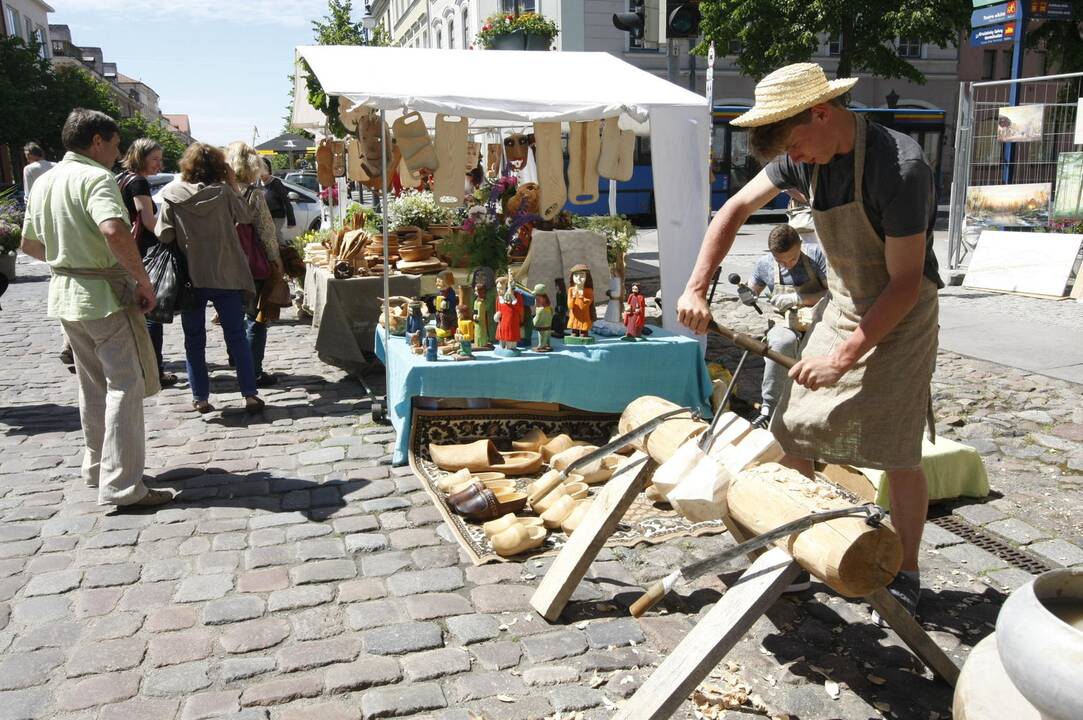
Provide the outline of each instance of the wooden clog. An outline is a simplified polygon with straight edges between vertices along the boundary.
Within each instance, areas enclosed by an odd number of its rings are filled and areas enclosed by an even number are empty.
[[[528,475],[536,473],[541,468],[541,455],[536,452],[523,451],[499,452],[491,440],[482,439],[472,443],[452,445],[429,444],[430,458],[443,470],[456,471],[465,467],[473,472],[486,472],[493,471],[500,472],[507,476]]]
[[[516,524],[520,524],[529,527],[543,527],[541,517],[521,517],[512,513],[508,513],[495,520],[487,522],[482,525],[482,530],[485,535],[490,538]]]
[[[472,478],[451,488],[448,495],[454,494],[469,487],[474,483],[481,482],[482,486],[496,492],[509,492],[515,490],[515,485],[514,481],[507,479],[484,481],[477,480]]]
[[[573,440],[569,435],[562,433],[550,439],[541,448],[541,452],[544,462],[549,463],[554,456],[572,447],[585,444],[581,442]]]
[[[616,455],[612,455],[604,458],[600,461],[600,467],[592,473],[582,469],[578,474],[584,483],[591,485],[603,483],[610,479],[618,466],[620,462],[620,457]]]
[[[571,536],[591,507],[593,500],[588,498],[584,498],[576,502],[575,506],[571,513],[561,522],[561,529],[567,534]]]
[[[473,477],[469,469],[463,468],[449,475],[439,478],[436,482],[438,489],[445,493],[450,493],[453,487],[461,486],[465,483],[470,481]]]
[[[532,428],[520,439],[512,442],[512,446],[515,450],[539,452],[541,447],[550,440],[540,428]]]
[[[511,557],[536,548],[542,545],[547,534],[545,527],[527,526],[520,523],[515,523],[506,529],[492,536],[490,541],[494,551],[502,557]]]
[[[589,487],[584,483],[572,483],[559,485],[540,499],[531,504],[531,508],[535,513],[542,514],[551,507],[563,497],[570,497],[574,500],[578,500],[586,497]]]
[[[567,518],[575,508],[577,500],[568,495],[564,495],[555,501],[541,516],[544,526],[549,529],[556,529],[560,527],[565,518]]]
[[[516,513],[526,508],[526,497],[525,493],[502,491],[494,491],[482,486],[480,491],[477,486],[481,483],[476,483],[465,490],[448,497],[448,503],[455,512],[469,519],[478,520],[490,520],[509,513]]]

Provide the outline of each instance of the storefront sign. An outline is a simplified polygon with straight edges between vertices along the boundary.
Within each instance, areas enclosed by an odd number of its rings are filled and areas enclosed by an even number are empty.
[[[1017,30],[1017,22],[1013,21],[1004,24],[979,28],[972,30],[970,37],[970,46],[975,47],[1014,41]]]
[[[1010,2],[984,7],[973,11],[971,19],[971,26],[975,28],[1004,23],[1018,18],[1018,1],[1012,0]]]
[[[1070,3],[1064,0],[1057,1],[1039,0],[1029,0],[1030,17],[1034,19],[1071,19],[1072,15]]]

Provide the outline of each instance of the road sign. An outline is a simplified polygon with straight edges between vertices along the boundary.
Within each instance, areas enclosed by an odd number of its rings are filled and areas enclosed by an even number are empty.
[[[1029,0],[1030,11],[1029,16],[1035,19],[1049,19],[1056,20],[1071,19],[1072,15],[1071,7],[1070,3],[1064,0],[1057,1],[1039,0]]]
[[[972,12],[971,22],[971,26],[975,28],[1008,22],[1018,18],[1019,8],[1019,3],[1015,0],[1009,2],[977,9]]]
[[[972,30],[970,37],[970,44],[973,48],[988,45],[1015,41],[1017,29],[1017,22],[1013,21],[1001,25],[997,25],[979,28]]]

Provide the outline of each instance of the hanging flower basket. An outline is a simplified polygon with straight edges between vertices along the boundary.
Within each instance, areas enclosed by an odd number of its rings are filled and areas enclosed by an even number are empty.
[[[536,13],[530,12],[517,15],[506,15],[498,14],[488,17],[476,37],[477,42],[484,48],[506,50],[549,50],[553,40],[559,33],[557,25],[552,21]]]

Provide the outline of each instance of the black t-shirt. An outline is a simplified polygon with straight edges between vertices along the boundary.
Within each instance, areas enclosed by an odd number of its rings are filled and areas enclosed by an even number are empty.
[[[140,196],[151,196],[150,186],[146,178],[140,175],[124,172],[118,179],[124,204],[129,213],[129,219],[133,221],[137,210],[135,205],[134,198]],[[148,249],[157,243],[157,238],[153,231],[149,230],[144,225],[140,237],[140,254],[145,254]],[[127,176],[131,176],[129,181]]]
[[[869,121],[866,139],[866,151],[863,184],[863,206],[872,226],[882,240],[887,236],[902,237],[924,232],[926,239],[924,275],[936,283],[938,288],[945,287],[939,276],[938,263],[933,250],[933,234],[937,210],[933,172],[925,160],[921,147],[911,137]],[[826,165],[820,166],[816,195],[813,200],[815,210],[826,210],[854,201],[854,158],[852,153],[836,156]],[[769,179],[779,189],[797,189],[808,197],[814,165],[809,163],[794,163],[784,153],[770,162],[766,168]]]

